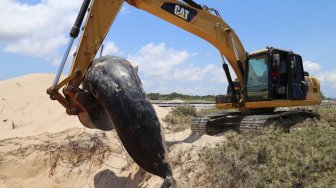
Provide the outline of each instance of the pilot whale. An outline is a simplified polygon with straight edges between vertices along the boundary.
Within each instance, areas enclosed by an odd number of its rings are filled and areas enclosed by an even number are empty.
[[[171,167],[168,161],[166,143],[159,121],[152,105],[147,99],[137,72],[129,62],[123,58],[111,56],[105,56],[95,60],[89,68],[83,81],[85,87],[97,100],[103,108],[112,122],[113,126],[125,148],[129,154],[137,164],[145,170],[153,174],[161,177],[165,180],[163,186],[168,187],[172,186],[174,180]]]

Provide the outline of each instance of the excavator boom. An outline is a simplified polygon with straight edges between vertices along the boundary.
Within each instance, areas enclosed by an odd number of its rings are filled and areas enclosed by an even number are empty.
[[[135,7],[144,10],[204,39],[215,46],[225,57],[231,65],[242,85],[243,77],[242,72],[237,63],[238,61],[243,62],[246,60],[247,56],[243,46],[233,29],[218,16],[210,13],[209,10],[198,9],[187,4],[174,0],[127,0],[126,2]],[[113,0],[107,1],[95,0],[92,4],[79,45],[72,64],[71,74],[73,74],[80,69],[82,75],[72,81],[70,83],[78,86],[86,72],[108,32],[124,1],[122,0]]]
[[[69,47],[78,33],[85,11],[88,11],[79,44],[73,59],[70,75],[66,79],[59,83],[58,80],[62,71],[67,55],[63,58],[63,62],[55,80],[54,85],[47,90],[52,99],[56,99],[65,107],[68,114],[75,115],[85,110],[76,99],[77,93],[81,91],[79,87],[86,73],[99,49],[124,2],[148,12],[169,22],[209,42],[219,50],[225,64],[224,56],[233,69],[239,81],[241,87],[244,85],[243,70],[244,63],[247,59],[247,54],[241,42],[234,31],[220,16],[216,10],[207,8],[206,6],[202,7],[191,0],[186,1],[188,4],[175,0],[94,0],[90,3],[90,0],[85,0],[83,4],[82,8],[70,35],[72,38]],[[57,91],[65,85],[63,92],[66,97],[63,96]],[[232,81],[228,71],[226,71],[230,84]],[[211,14],[212,10],[216,14]],[[67,51],[69,54],[70,47]],[[91,8],[88,8],[89,3]]]

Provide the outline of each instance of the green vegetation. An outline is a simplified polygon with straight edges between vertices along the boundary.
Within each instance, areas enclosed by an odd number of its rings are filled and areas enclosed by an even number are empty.
[[[206,167],[202,173],[207,181],[207,186],[212,187],[334,187],[336,184],[336,104],[332,103],[325,103],[312,109],[320,115],[320,120],[308,120],[296,125],[287,133],[280,129],[273,127],[265,128],[260,134],[256,135],[238,134],[235,132],[226,132],[227,141],[213,148],[205,148],[200,154],[200,161]],[[216,108],[197,110],[191,106],[181,106],[173,109],[164,119],[168,124],[168,128],[174,132],[188,129],[193,115],[204,115],[219,112]]]
[[[336,103],[322,103],[321,106],[315,108],[315,113],[316,111],[319,115],[320,114],[322,120],[327,122],[330,126],[335,127],[336,127]]]
[[[151,93],[147,94],[147,98],[151,100],[174,100],[179,99],[188,102],[192,101],[196,101],[201,102],[199,101],[210,102],[214,102],[215,96],[211,95],[201,96],[194,96],[181,94],[174,92],[170,94],[169,94]]]
[[[196,115],[196,109],[194,106],[188,105],[184,105],[186,106],[180,106],[173,108],[172,109],[167,116],[163,118],[163,121],[167,123],[168,125],[168,130],[175,132],[177,132],[185,130],[189,128],[191,123],[192,117]]]
[[[183,105],[185,106],[180,106],[172,108],[172,109],[167,116],[162,119],[162,120],[168,124],[167,128],[173,132],[177,132],[185,130],[189,128],[190,128],[191,122],[193,117],[196,116],[201,116],[211,114],[218,113],[223,110],[216,109],[215,107],[209,108],[205,108],[198,110],[193,106],[189,105]]]
[[[335,124],[336,116],[336,110],[335,106],[327,106],[323,105],[315,110],[321,115],[321,121],[306,121],[296,126],[288,134],[282,131],[273,127],[266,128],[260,135],[245,135],[232,132],[226,133],[228,140],[220,146],[210,149],[205,149],[201,154],[201,161],[205,163],[206,168],[205,173],[213,186],[226,187],[332,187],[336,185],[336,128]]]

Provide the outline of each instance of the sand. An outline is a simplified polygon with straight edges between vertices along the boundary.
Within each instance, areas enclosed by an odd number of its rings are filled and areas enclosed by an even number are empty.
[[[47,88],[51,85],[54,75],[52,74],[34,74],[0,82],[0,124],[1,130],[0,135],[0,139],[15,137],[20,137],[36,135],[46,132],[55,133],[70,128],[75,127],[82,128],[82,127],[76,116],[70,116],[66,115],[65,110],[62,106],[55,101],[52,101],[46,93]]]
[[[16,188],[25,187],[93,187],[97,188],[114,187],[160,187],[162,179],[146,172],[137,166],[125,151],[114,131],[106,132],[88,129],[81,125],[77,117],[67,115],[64,108],[57,102],[50,100],[45,90],[52,84],[54,74],[33,74],[9,80],[0,81],[0,187]],[[206,187],[206,181],[202,184],[195,184],[195,179],[201,177],[204,167],[200,166],[198,153],[207,147],[213,147],[225,141],[225,137],[221,136],[215,137],[205,136],[199,137],[191,136],[190,129],[182,132],[165,135],[169,151],[169,156],[173,169],[175,178],[178,180],[180,187]],[[153,106],[160,120],[169,113],[169,109]]]

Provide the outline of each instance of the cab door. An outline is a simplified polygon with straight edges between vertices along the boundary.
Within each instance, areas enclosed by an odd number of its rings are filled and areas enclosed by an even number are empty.
[[[303,65],[301,56],[300,56],[296,54],[290,54],[289,58],[290,62],[290,72],[289,78],[291,78],[291,98],[295,100],[302,100],[306,98],[307,90],[308,92],[308,87],[304,77]]]

